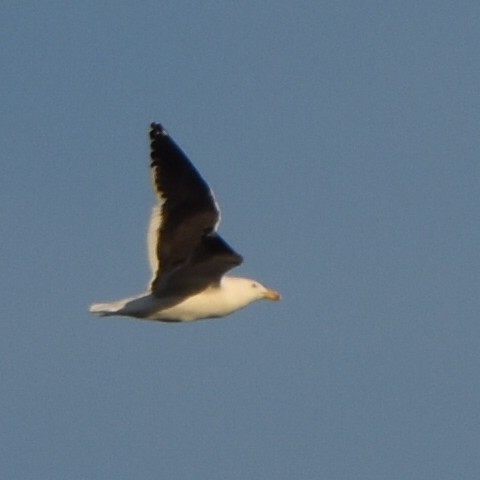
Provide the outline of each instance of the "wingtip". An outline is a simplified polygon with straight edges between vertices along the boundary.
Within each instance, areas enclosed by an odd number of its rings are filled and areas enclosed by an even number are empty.
[[[156,122],[151,122],[150,127],[150,135],[151,139],[153,139],[159,135],[163,135],[164,136],[168,135],[168,134],[164,127],[160,123]]]

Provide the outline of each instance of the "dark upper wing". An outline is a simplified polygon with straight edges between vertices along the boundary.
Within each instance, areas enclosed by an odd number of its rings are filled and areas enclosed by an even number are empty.
[[[151,289],[155,291],[164,289],[167,279],[178,284],[182,281],[186,282],[190,274],[200,277],[221,277],[225,271],[242,262],[240,257],[219,236],[214,233],[219,222],[220,212],[210,189],[193,165],[160,124],[152,123],[150,133],[152,178],[154,187],[159,199],[159,203],[153,212],[149,235],[149,251],[153,274]]]
[[[174,270],[167,275],[161,275],[152,282],[152,291],[159,296],[188,296],[201,291],[213,284],[218,284],[224,273],[230,269],[242,263],[242,257],[238,254],[217,234],[204,235],[192,255],[185,263]]]

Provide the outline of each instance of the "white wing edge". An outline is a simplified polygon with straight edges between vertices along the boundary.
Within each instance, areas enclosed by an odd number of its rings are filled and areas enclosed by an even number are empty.
[[[149,285],[156,277],[160,267],[157,251],[158,251],[157,246],[160,241],[160,227],[162,223],[162,206],[163,202],[161,199],[158,204],[153,207],[148,228],[147,241],[147,248],[148,256],[151,272],[151,279]]]

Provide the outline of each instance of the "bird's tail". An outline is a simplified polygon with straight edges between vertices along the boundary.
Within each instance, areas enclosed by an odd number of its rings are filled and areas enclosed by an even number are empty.
[[[92,304],[89,308],[89,312],[97,316],[103,317],[108,316],[119,315],[121,310],[124,306],[124,302],[114,302],[110,303],[100,303]]]
[[[119,316],[130,316],[142,318],[151,311],[151,295],[148,293],[143,293],[138,295],[120,300],[107,303],[96,303],[91,305],[88,312],[101,317],[118,315]]]

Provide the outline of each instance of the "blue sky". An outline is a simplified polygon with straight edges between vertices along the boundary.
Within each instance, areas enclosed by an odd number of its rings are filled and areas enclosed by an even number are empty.
[[[476,479],[480,470],[479,377],[479,162],[480,6],[475,2],[289,2],[139,1],[109,2],[12,1],[0,8],[0,59],[2,64],[0,134],[2,154],[0,285],[2,292],[0,474],[8,479],[249,479]],[[237,274],[252,277],[283,293],[282,303],[258,303],[226,319],[182,325],[89,317],[90,302],[115,299],[142,291],[149,278],[144,235],[154,199],[149,180],[147,130],[152,120],[162,122],[210,183],[222,208],[221,235],[246,258]]]

